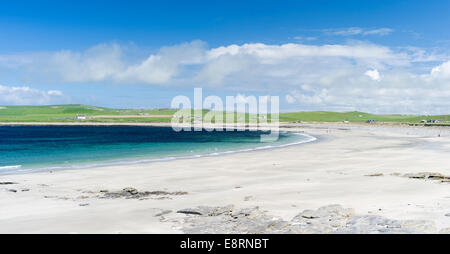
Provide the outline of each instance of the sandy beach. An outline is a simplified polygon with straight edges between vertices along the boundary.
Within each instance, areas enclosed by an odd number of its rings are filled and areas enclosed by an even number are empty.
[[[118,166],[112,166],[73,170],[11,175],[0,175],[0,233],[185,233],[183,220],[190,215],[176,211],[202,206],[219,207],[231,205],[239,209],[259,207],[265,214],[288,221],[304,210],[335,204],[354,209],[354,213],[360,215],[377,215],[394,220],[424,220],[434,223],[436,232],[450,232],[450,184],[445,176],[450,176],[450,128],[337,124],[302,124],[282,127],[288,131],[304,132],[318,138],[315,142],[281,148],[226,155]],[[122,196],[124,188],[139,193],[139,198],[129,198]],[[421,177],[415,174],[423,172],[439,173],[442,177]]]

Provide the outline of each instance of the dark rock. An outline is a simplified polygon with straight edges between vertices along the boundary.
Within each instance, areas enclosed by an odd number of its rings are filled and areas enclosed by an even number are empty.
[[[392,174],[390,175],[406,177],[408,178],[415,179],[434,180],[437,180],[443,183],[450,183],[450,176],[447,176],[440,173],[434,172],[421,172],[417,173],[409,173],[401,175],[402,174]]]
[[[0,185],[7,185],[18,184],[16,182],[0,182]]]
[[[376,176],[382,176],[385,174],[381,173],[375,173],[371,174],[366,174],[365,176],[375,177]]]
[[[123,191],[127,193],[129,193],[133,195],[139,194],[138,193],[137,189],[130,187],[126,187],[128,188],[124,188]]]
[[[183,210],[178,210],[177,213],[187,214],[194,215],[202,215],[202,214],[199,210],[195,209],[181,209]]]
[[[402,176],[415,179],[425,179],[436,180],[449,179],[450,177],[445,176],[440,173],[432,172],[421,172],[417,173],[411,173],[405,174]]]

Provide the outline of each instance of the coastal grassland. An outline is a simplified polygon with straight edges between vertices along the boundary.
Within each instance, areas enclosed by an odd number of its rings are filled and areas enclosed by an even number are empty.
[[[350,112],[339,112],[317,111],[312,112],[303,112],[281,113],[280,116],[280,121],[285,122],[301,121],[310,122],[342,122],[344,121],[360,123],[366,122],[369,120],[374,120],[378,122],[397,123],[408,123],[415,124],[419,123],[423,120],[439,119],[443,121],[443,123],[450,122],[450,115],[439,115],[429,116],[411,115],[389,114],[384,114],[380,115],[361,112],[356,111]]]
[[[73,105],[28,106],[0,106],[0,122],[6,123],[11,122],[86,122],[109,123],[141,123],[170,122],[173,115],[181,115],[176,109],[113,109],[109,108],[75,104]],[[339,112],[315,111],[313,112],[298,112],[280,113],[279,118],[280,122],[342,122],[346,121],[356,123],[363,123],[369,120],[374,120],[378,122],[395,123],[420,124],[422,120],[439,119],[444,121],[438,125],[450,125],[450,115],[425,116],[392,114],[388,115],[380,115],[354,111],[355,112]],[[221,114],[224,120],[230,117],[236,121],[242,122],[244,118],[246,123],[263,120],[255,114],[236,114],[228,112],[215,112]],[[86,115],[86,120],[78,120],[76,116],[80,114]],[[202,110],[203,119],[209,113],[214,113],[208,110]],[[195,117],[192,109],[191,113],[193,122],[202,120]],[[269,123],[272,117],[269,115],[267,120]],[[425,125],[434,125],[428,123]],[[214,118],[211,122],[215,122]]]
[[[0,122],[6,123],[11,122],[83,122],[106,123],[141,123],[164,122],[170,122],[174,114],[182,116],[183,113],[176,109],[115,109],[75,104],[77,105],[61,105],[39,106],[0,106]],[[226,119],[231,115],[235,122],[241,117],[244,117],[248,123],[250,118],[256,118],[256,116],[251,116],[248,114],[236,115],[232,113],[224,112],[217,112],[222,115],[222,119]],[[76,119],[79,114],[85,115],[87,119],[83,120]],[[191,110],[192,121],[200,120],[194,117],[194,110]],[[203,118],[210,110],[203,110],[201,113]],[[211,122],[215,122],[214,118]]]
[[[53,105],[51,106],[4,106],[0,107],[0,122],[82,122],[82,120],[77,120],[76,118],[77,114],[81,114],[86,115],[87,119],[84,121],[93,122],[148,122],[163,122],[170,121],[170,116],[174,114],[177,111],[173,109],[113,109],[102,107],[98,107],[83,105]],[[145,115],[149,115],[153,117],[145,118]],[[111,115],[111,119],[107,117]],[[124,118],[119,117],[124,115]],[[136,116],[135,118],[129,116]]]

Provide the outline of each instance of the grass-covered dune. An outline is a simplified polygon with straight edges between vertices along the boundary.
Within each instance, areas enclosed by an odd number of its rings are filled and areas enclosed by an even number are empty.
[[[109,123],[158,122],[170,122],[171,116],[178,111],[174,109],[115,109],[83,105],[53,105],[49,106],[0,106],[0,122],[102,122]],[[378,122],[419,124],[422,120],[439,119],[443,121],[441,124],[450,124],[450,115],[428,116],[406,115],[379,115],[360,112],[337,112],[315,111],[313,112],[299,112],[281,113],[279,118],[281,122],[341,122],[346,121],[360,123],[366,122],[369,120],[374,120]],[[86,120],[79,120],[75,118],[80,114],[86,115]],[[203,110],[204,115],[209,111]],[[249,118],[247,113],[247,119]]]

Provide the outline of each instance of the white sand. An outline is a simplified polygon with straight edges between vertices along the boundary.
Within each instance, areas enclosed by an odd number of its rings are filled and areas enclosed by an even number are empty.
[[[375,214],[394,219],[421,219],[435,221],[439,229],[450,227],[450,217],[445,216],[450,210],[450,183],[440,183],[436,181],[406,178],[388,175],[395,172],[402,173],[429,171],[450,175],[450,136],[448,128],[373,127],[350,125],[321,125],[304,126],[295,130],[304,131],[320,138],[317,142],[277,149],[219,156],[122,166],[115,166],[66,171],[0,176],[0,182],[11,181],[20,183],[15,185],[0,185],[0,233],[176,233],[180,231],[169,222],[162,222],[154,215],[164,210],[175,210],[203,205],[211,206],[233,204],[238,207],[248,207],[259,206],[270,214],[290,219],[304,209],[315,209],[323,205],[338,204],[355,209],[358,214]],[[141,191],[165,190],[170,191],[185,191],[189,194],[161,200],[100,199],[88,191],[98,192],[103,189],[118,191],[130,185]],[[363,175],[382,172],[384,176],[372,177]],[[173,212],[165,217],[185,216]],[[17,189],[16,194],[6,189]],[[78,206],[86,202],[89,206]],[[31,191],[22,192],[25,187]]]

